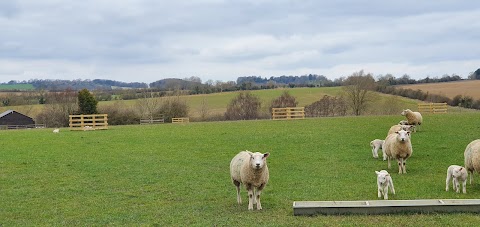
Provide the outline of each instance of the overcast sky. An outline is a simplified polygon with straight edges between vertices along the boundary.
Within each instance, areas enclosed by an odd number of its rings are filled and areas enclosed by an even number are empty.
[[[166,78],[200,77],[202,81],[213,80],[229,81],[241,76],[270,76],[316,74],[323,75],[331,79],[349,75],[362,69],[375,75],[390,73],[397,77],[407,74],[416,79],[454,73],[466,78],[470,72],[480,68],[480,2],[472,0],[430,1],[408,0],[397,1],[381,0],[292,1],[282,0],[249,0],[239,1],[217,0],[178,0],[172,1],[148,0],[0,0],[0,81],[39,79],[109,79],[127,82],[152,82]]]

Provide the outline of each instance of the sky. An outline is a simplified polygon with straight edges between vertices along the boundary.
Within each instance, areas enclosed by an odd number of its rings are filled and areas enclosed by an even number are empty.
[[[268,78],[272,76],[316,74],[332,79],[350,75],[361,70],[376,76],[390,73],[397,77],[407,74],[412,78],[439,77],[445,74],[456,74],[464,78],[480,67],[480,2],[472,0],[445,0],[429,1],[407,0],[400,1],[380,0],[295,0],[177,0],[173,1],[153,0],[0,0],[0,82],[19,81],[33,79],[108,79],[126,82],[144,82],[148,83],[167,78],[199,77],[203,81],[234,81],[241,76],[259,76]]]

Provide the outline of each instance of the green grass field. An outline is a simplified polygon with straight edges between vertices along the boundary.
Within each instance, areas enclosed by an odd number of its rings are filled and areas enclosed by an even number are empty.
[[[402,116],[367,116],[359,117],[318,118],[292,121],[256,121],[212,122],[142,126],[117,126],[103,131],[71,131],[62,128],[59,134],[52,133],[50,129],[0,131],[0,226],[65,225],[119,225],[198,226],[287,226],[386,225],[417,226],[474,225],[480,221],[478,214],[420,214],[317,216],[311,217],[293,216],[292,202],[302,200],[377,200],[375,170],[386,169],[386,162],[372,158],[369,142],[377,138],[384,139],[390,126],[401,120]],[[412,135],[413,155],[407,162],[407,175],[398,175],[395,164],[390,168],[397,193],[389,199],[480,198],[480,179],[477,174],[474,185],[467,184],[467,194],[457,194],[452,191],[445,192],[446,168],[452,164],[463,165],[463,151],[469,142],[480,137],[480,112],[439,115],[426,115],[420,131]],[[229,176],[229,164],[234,155],[245,149],[269,153],[270,181],[262,195],[262,211],[247,211],[246,193],[242,187],[243,205],[236,205],[236,192]]]
[[[21,91],[29,90],[33,90],[35,89],[32,84],[0,84],[0,91],[5,90],[23,90]]]

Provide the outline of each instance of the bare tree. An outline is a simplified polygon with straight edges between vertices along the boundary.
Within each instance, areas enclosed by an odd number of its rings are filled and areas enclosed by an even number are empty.
[[[354,115],[360,115],[367,109],[368,103],[372,101],[372,94],[373,94],[372,90],[375,84],[375,80],[371,74],[367,74],[365,75],[363,70],[354,73],[345,80],[343,89],[346,95],[346,98],[349,103]]]
[[[142,93],[143,98],[137,100],[136,102],[136,106],[139,112],[142,119],[146,119],[153,120],[159,117],[158,114],[160,108],[162,103],[161,102],[159,98],[154,92],[146,90],[145,89]]]
[[[206,97],[203,97],[200,107],[199,113],[200,111],[200,117],[202,121],[205,121],[207,119],[209,112],[208,103]]]
[[[62,92],[53,92],[49,93],[46,99],[46,103],[43,110],[36,118],[40,123],[46,124],[47,127],[63,127],[68,126],[69,122],[69,115],[76,113],[78,108],[77,99],[77,94],[73,89],[68,89]]]

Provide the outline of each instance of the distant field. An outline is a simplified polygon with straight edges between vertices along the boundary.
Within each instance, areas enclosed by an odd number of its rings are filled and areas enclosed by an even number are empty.
[[[480,222],[480,215],[467,213],[444,214],[344,215],[293,216],[292,201],[377,200],[376,170],[387,169],[387,162],[372,158],[369,142],[376,138],[384,138],[390,125],[397,123],[403,116],[332,117],[289,121],[275,121],[269,120],[155,125],[115,126],[107,130],[91,131],[71,131],[63,128],[57,135],[46,129],[0,131],[0,226],[251,226],[474,226]],[[420,131],[412,135],[413,155],[407,162],[407,174],[399,176],[397,164],[393,164],[390,170],[395,186],[396,194],[388,197],[393,200],[436,199],[475,199],[480,197],[480,179],[477,173],[473,184],[467,184],[467,195],[445,190],[446,168],[452,164],[463,165],[463,151],[469,142],[480,137],[480,113],[459,113],[442,115],[426,115]],[[270,180],[262,194],[262,211],[247,211],[247,192],[242,188],[243,205],[236,205],[236,192],[229,175],[229,161],[238,152],[245,149],[269,153]]]
[[[437,83],[419,84],[411,85],[400,85],[396,87],[415,89],[414,90],[419,89],[423,91],[435,94],[439,94],[444,95],[450,98],[452,98],[458,95],[467,95],[472,97],[475,99],[480,99],[480,80],[470,80],[466,81],[453,82]]]
[[[0,91],[5,90],[34,90],[34,88],[32,84],[18,84],[12,85],[4,84],[0,84]]]
[[[291,95],[295,96],[299,103],[298,106],[305,106],[319,100],[325,95],[335,96],[340,95],[342,91],[342,87],[328,87],[326,88],[297,88],[265,90],[249,91],[253,94],[258,96],[262,102],[262,111],[267,112],[271,101],[275,98],[279,97],[284,91],[288,91]],[[233,98],[237,96],[239,92],[225,92],[200,95],[181,96],[186,102],[189,107],[189,117],[199,117],[203,100],[205,100],[209,115],[221,115],[225,113],[228,104]],[[366,112],[369,115],[380,115],[399,114],[402,109],[409,108],[413,110],[417,110],[417,103],[421,101],[379,93],[375,93],[373,98]],[[43,109],[44,105],[28,105],[26,106],[12,106],[0,107],[0,112],[11,109],[33,117],[37,116]],[[115,101],[103,101],[98,103],[99,107],[108,105],[112,105],[118,102],[128,107],[134,108],[138,100],[119,100]],[[472,110],[463,109],[455,107],[451,107],[448,112],[463,112]],[[166,99],[164,97],[159,99]]]

